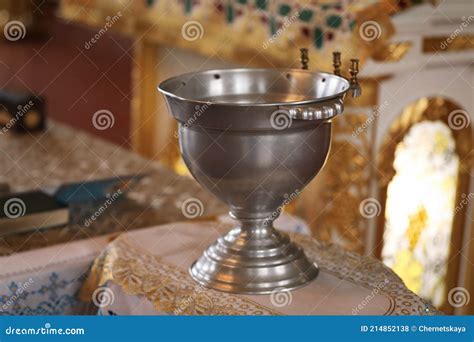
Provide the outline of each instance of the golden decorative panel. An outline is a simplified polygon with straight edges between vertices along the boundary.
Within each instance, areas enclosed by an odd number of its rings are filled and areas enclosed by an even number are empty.
[[[243,5],[238,0],[226,1],[214,1],[188,2],[192,8],[186,8],[181,1],[157,1],[149,3],[129,0],[118,1],[108,0],[61,0],[60,5],[60,16],[66,19],[84,23],[94,26],[103,26],[102,19],[120,11],[123,15],[113,28],[156,44],[178,47],[201,54],[245,65],[271,67],[289,67],[299,64],[299,47],[311,47],[309,69],[331,70],[332,50],[342,49],[344,69],[349,67],[349,56],[357,56],[362,63],[371,56],[375,44],[383,44],[394,32],[390,16],[394,6],[387,6],[380,2],[369,1],[347,2],[324,4],[313,1],[303,1],[285,4],[292,8],[287,14],[281,14],[281,3],[270,1],[249,1]],[[377,23],[367,27],[366,22]],[[342,17],[338,8],[345,12]]]
[[[474,49],[474,35],[460,35],[452,37],[450,36],[432,37],[428,37],[424,38],[423,43],[423,52],[426,53],[446,52],[459,51],[470,50]]]
[[[457,175],[456,193],[454,197],[454,212],[447,269],[445,288],[449,290],[456,286],[459,272],[459,252],[462,246],[464,224],[467,206],[459,205],[469,191],[469,180],[472,167],[472,134],[469,114],[454,103],[441,97],[422,98],[406,107],[397,120],[394,121],[386,135],[378,154],[377,167],[378,171],[378,184],[380,197],[381,213],[385,213],[387,208],[387,193],[390,183],[394,178],[396,173],[394,163],[397,148],[412,127],[421,122],[441,122],[450,129],[454,142],[454,151],[459,159],[459,165]],[[422,208],[409,219],[410,225],[408,241],[416,242],[419,231],[422,227],[424,220],[424,214]],[[378,217],[376,256],[380,257],[382,253],[382,239],[387,218],[383,214]],[[439,307],[450,314],[454,308],[448,305],[445,295]]]
[[[412,43],[408,41],[403,42],[397,42],[388,44],[376,49],[372,57],[375,61],[380,62],[398,62],[409,52],[412,47]]]
[[[374,46],[383,46],[394,32],[389,14],[402,10],[388,0],[381,2],[368,1],[347,3],[346,14],[356,19],[351,22],[350,29],[342,30],[336,35],[329,31],[316,34],[316,41],[310,37],[320,30],[305,22],[305,16],[294,21],[288,18],[290,24],[281,28],[273,35],[269,34],[270,23],[267,18],[261,18],[265,11],[251,9],[253,5],[240,5],[236,6],[244,12],[229,24],[219,11],[213,6],[213,2],[203,2],[189,11],[183,11],[183,3],[174,1],[158,1],[150,3],[137,1],[61,0],[60,5],[59,16],[69,21],[79,22],[95,27],[103,28],[107,17],[112,17],[120,13],[120,20],[116,21],[110,29],[132,36],[135,40],[134,58],[136,62],[134,74],[131,136],[134,150],[149,158],[163,160],[174,168],[173,149],[168,149],[170,128],[162,116],[167,113],[160,98],[154,98],[150,90],[155,88],[159,78],[161,56],[158,51],[158,46],[168,46],[180,48],[209,57],[237,63],[247,67],[299,67],[299,47],[311,47],[309,66],[311,70],[332,70],[332,50],[340,50],[342,54],[342,72],[346,77],[351,57],[358,57],[362,64],[373,54]],[[358,102],[357,106],[375,105],[375,91],[363,84],[364,92]],[[197,35],[189,37],[185,34],[188,23],[197,23]],[[324,5],[310,1],[301,1],[308,7],[318,7]],[[332,26],[342,27],[334,16],[330,21]],[[313,12],[313,19],[320,16],[322,11]],[[376,21],[376,25],[363,25]],[[323,38],[326,44],[319,46]],[[266,11],[271,11],[277,2]]]

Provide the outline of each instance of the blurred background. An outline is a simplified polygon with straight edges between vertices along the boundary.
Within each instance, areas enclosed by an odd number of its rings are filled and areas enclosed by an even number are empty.
[[[174,75],[192,71],[236,66],[249,67],[300,67],[300,48],[309,48],[309,70],[333,71],[332,51],[341,51],[341,73],[349,79],[350,58],[360,58],[362,97],[349,100],[344,114],[334,122],[332,149],[325,168],[296,201],[284,210],[305,220],[316,238],[339,244],[351,251],[379,258],[399,275],[410,289],[448,313],[474,314],[470,293],[474,293],[474,184],[472,140],[474,61],[474,3],[470,0],[432,1],[411,0],[317,1],[275,0],[127,0],[0,0],[0,27],[3,33],[0,45],[0,104],[14,101],[15,96],[32,96],[42,104],[25,115],[23,125],[30,134],[46,129],[48,122],[61,122],[133,151],[148,159],[157,160],[174,172],[187,176],[187,170],[180,157],[175,124],[156,88],[160,81]],[[464,304],[448,303],[449,292],[460,289]],[[0,108],[0,126],[9,124],[11,112]]]

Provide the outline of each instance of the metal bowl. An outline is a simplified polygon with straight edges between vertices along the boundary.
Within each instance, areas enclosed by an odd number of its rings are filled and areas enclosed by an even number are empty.
[[[159,89],[165,96],[170,111],[179,123],[179,137],[182,156],[193,177],[201,184],[229,206],[231,216],[239,222],[237,226],[209,247],[190,269],[191,276],[201,284],[222,291],[242,293],[267,293],[281,287],[291,289],[301,286],[314,279],[318,273],[318,266],[308,260],[301,249],[290,241],[286,235],[275,230],[272,224],[281,211],[281,206],[297,196],[325,164],[330,145],[332,118],[343,111],[343,99],[350,86],[347,80],[338,76],[301,70],[249,69],[225,69],[187,74],[169,79],[160,84]]]

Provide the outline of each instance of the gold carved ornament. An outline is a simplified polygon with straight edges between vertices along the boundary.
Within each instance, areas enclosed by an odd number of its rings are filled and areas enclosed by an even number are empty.
[[[134,58],[138,66],[134,71],[134,94],[132,102],[132,140],[135,151],[149,158],[162,160],[168,165],[182,169],[182,164],[177,162],[176,147],[173,141],[174,122],[169,119],[165,106],[159,97],[150,94],[150,89],[154,89],[160,78],[157,68],[161,60],[158,46],[170,46],[182,48],[195,53],[250,67],[295,67],[298,63],[300,47],[314,46],[314,42],[308,37],[300,33],[298,25],[291,25],[268,47],[262,45],[270,38],[267,25],[263,25],[258,18],[260,11],[252,10],[230,25],[226,24],[224,18],[209,4],[199,7],[187,14],[183,12],[182,4],[172,1],[158,1],[149,9],[144,3],[130,2],[63,0],[61,4],[60,17],[98,27],[104,26],[104,18],[113,16],[120,12],[121,16],[110,29],[131,35],[137,38]],[[351,32],[338,34],[332,42],[323,49],[311,49],[312,58],[309,63],[310,70],[331,70],[332,51],[339,48],[345,56],[357,56],[363,62],[370,57],[376,45],[381,46],[393,33],[390,15],[395,7],[389,0],[385,3],[354,2],[347,6],[347,14],[355,17],[355,25]],[[205,32],[199,39],[190,41],[183,38],[182,27],[191,20],[200,22]],[[369,41],[361,38],[361,25],[375,21],[380,33],[376,40]],[[348,68],[349,58],[343,58],[343,70]],[[302,5],[311,5],[309,1],[301,1]],[[243,41],[241,37],[250,37]]]
[[[361,216],[359,212],[359,205],[362,200],[368,197],[370,174],[369,161],[371,157],[370,128],[353,136],[355,127],[360,127],[369,117],[363,113],[345,113],[333,121],[333,133],[330,153],[326,164],[319,174],[303,193],[301,198],[296,205],[300,208],[296,212],[310,224],[313,236],[321,241],[336,242],[345,248],[362,254],[364,252],[367,223],[367,219]]]

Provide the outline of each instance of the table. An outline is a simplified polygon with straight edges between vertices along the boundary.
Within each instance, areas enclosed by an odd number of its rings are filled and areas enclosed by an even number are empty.
[[[187,199],[196,197],[203,205],[202,217],[211,217],[227,212],[226,207],[203,189],[192,179],[180,176],[167,169],[157,162],[144,159],[132,152],[67,126],[51,121],[46,131],[35,135],[28,134],[18,135],[9,133],[0,136],[0,183],[8,183],[12,192],[29,190],[41,187],[56,186],[64,183],[141,174],[149,175],[128,191],[125,198],[116,202],[86,228],[83,221],[91,214],[82,212],[82,206],[73,206],[72,211],[72,224],[65,228],[50,229],[32,234],[20,234],[0,238],[0,255],[9,255],[13,253],[106,234],[117,233],[127,230],[186,219],[181,210],[181,205]]]
[[[126,200],[115,203],[87,228],[79,220],[66,227],[0,238],[0,315],[21,314],[49,315],[96,313],[86,301],[80,301],[77,294],[81,290],[82,300],[95,299],[100,314],[430,314],[440,313],[408,290],[394,273],[376,260],[348,252],[337,246],[322,244],[300,233],[292,236],[321,267],[321,273],[315,282],[295,292],[278,291],[268,296],[243,296],[220,293],[197,286],[187,274],[187,268],[209,243],[230,226],[228,220],[221,217],[226,208],[205,192],[192,180],[174,174],[155,162],[147,161],[128,151],[57,123],[51,123],[47,131],[38,135],[4,135],[0,140],[0,182],[8,182],[13,192],[45,186],[53,186],[67,182],[143,173],[150,174],[127,193]],[[179,222],[187,219],[181,209],[182,202],[190,198],[199,199],[203,205],[203,216],[212,221]],[[276,228],[289,227],[288,223],[276,220]],[[298,220],[294,226],[308,232]],[[74,208],[77,212],[72,216],[80,217],[80,208]],[[107,302],[108,296],[114,300]]]
[[[304,248],[309,258],[316,262],[320,268],[319,276],[308,285],[290,292],[279,287],[267,295],[240,295],[225,293],[203,287],[192,280],[188,272],[191,263],[202,253],[202,249],[231,227],[228,223],[209,221],[189,223],[173,223],[145,229],[124,234],[109,244],[104,253],[95,262],[81,293],[83,299],[90,299],[97,306],[101,315],[154,315],[158,314],[177,315],[363,315],[421,315],[438,313],[433,307],[408,290],[396,274],[377,260],[346,251],[334,245],[319,243],[309,236],[293,233],[292,238]]]

